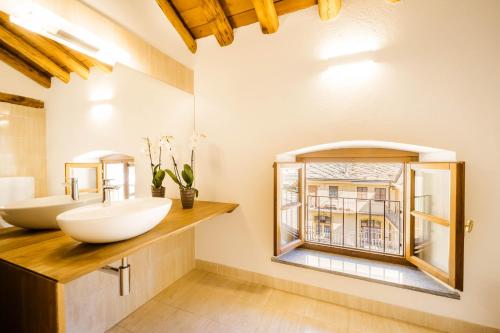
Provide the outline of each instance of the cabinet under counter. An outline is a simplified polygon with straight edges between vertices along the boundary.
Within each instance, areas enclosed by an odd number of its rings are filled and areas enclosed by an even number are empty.
[[[121,242],[106,244],[88,244],[77,242],[60,231],[32,231],[15,228],[0,229],[0,291],[2,295],[0,302],[0,321],[9,331],[22,332],[101,332],[109,328],[179,278],[194,268],[194,226],[198,223],[234,210],[238,204],[198,201],[193,209],[183,210],[179,200],[174,200],[169,214],[158,226],[143,235]],[[129,296],[119,296],[119,282],[116,276],[100,269],[107,265],[115,265],[122,257],[128,257],[131,269],[131,291]]]

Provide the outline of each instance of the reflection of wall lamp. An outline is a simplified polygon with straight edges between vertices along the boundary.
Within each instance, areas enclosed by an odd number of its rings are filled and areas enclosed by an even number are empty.
[[[370,59],[366,60],[347,63],[333,64],[326,69],[322,74],[322,78],[330,82],[334,81],[345,84],[350,83],[359,83],[359,82],[369,78],[372,76],[377,67],[377,63]]]
[[[9,17],[11,22],[31,31],[42,35],[68,47],[75,50],[97,59],[108,64],[113,65],[117,62],[125,62],[131,57],[128,53],[121,49],[113,45],[102,40],[89,32],[74,25],[53,13],[35,4],[29,4],[29,6],[25,6],[18,9]]]
[[[9,118],[9,111],[0,111],[0,127],[4,127],[8,125],[9,123],[8,116]]]

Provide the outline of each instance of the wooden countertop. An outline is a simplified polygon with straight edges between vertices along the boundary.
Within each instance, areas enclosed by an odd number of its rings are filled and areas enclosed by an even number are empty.
[[[182,210],[180,200],[174,199],[172,207],[168,215],[160,224],[148,232],[135,238],[119,242],[106,244],[86,244],[74,240],[59,230],[47,231],[32,231],[13,227],[0,230],[0,260],[19,266],[61,283],[66,283],[118,260],[142,248],[159,240],[194,226],[198,223],[222,214],[232,212],[239,204],[200,201],[196,201],[193,209]]]

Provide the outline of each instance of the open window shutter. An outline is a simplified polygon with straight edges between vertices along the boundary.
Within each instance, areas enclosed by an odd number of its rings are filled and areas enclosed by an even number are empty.
[[[463,290],[463,259],[464,237],[464,163],[409,163],[407,170],[408,206],[405,255],[408,261],[456,289]]]
[[[275,240],[274,253],[277,256],[287,252],[299,246],[304,243],[304,209],[303,200],[304,196],[305,170],[303,163],[275,163],[275,183],[274,187],[275,201],[275,214],[274,218],[275,222],[274,229]]]

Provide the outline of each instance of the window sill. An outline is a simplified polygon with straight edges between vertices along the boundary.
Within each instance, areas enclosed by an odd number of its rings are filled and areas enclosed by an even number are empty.
[[[272,261],[279,263],[305,268],[328,273],[340,275],[392,286],[431,294],[454,299],[460,299],[460,295],[457,291],[446,286],[414,267],[371,260],[306,249],[299,248],[277,257],[272,257]]]

